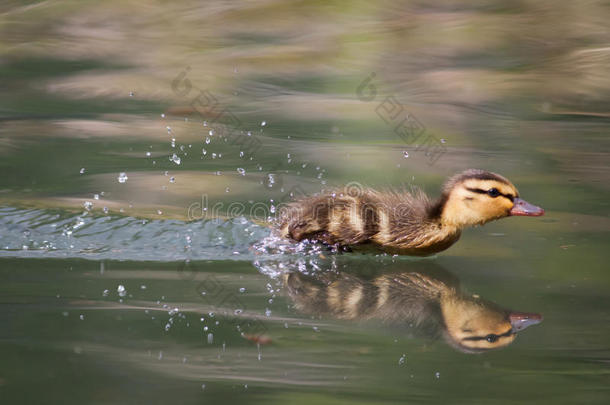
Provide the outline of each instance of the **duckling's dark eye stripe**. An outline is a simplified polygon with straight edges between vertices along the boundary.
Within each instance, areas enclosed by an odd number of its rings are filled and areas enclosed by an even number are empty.
[[[487,190],[472,188],[467,188],[469,191],[481,194],[488,194],[488,192]],[[500,196],[504,197],[508,199],[512,202],[514,201],[514,196],[513,196],[509,194],[500,193],[498,190],[498,196]]]
[[[486,340],[488,335],[484,335],[486,336],[475,336],[463,338],[462,341],[471,341]],[[508,331],[502,334],[496,335],[494,335],[498,338],[502,337],[506,337],[512,335],[512,329],[509,329]]]

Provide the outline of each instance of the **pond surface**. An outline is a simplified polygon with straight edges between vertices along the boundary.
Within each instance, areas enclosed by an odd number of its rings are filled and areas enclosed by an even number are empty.
[[[610,307],[609,242],[610,152],[608,103],[610,99],[609,6],[603,2],[567,5],[525,1],[512,6],[493,1],[463,4],[439,2],[298,2],[182,2],[176,5],[139,0],[130,2],[8,2],[0,7],[0,319],[0,401],[4,403],[412,403],[608,403],[610,396]],[[488,169],[510,178],[525,199],[547,210],[542,218],[508,218],[466,231],[452,248],[426,259],[367,253],[334,253],[316,245],[293,245],[271,236],[271,223],[283,202],[333,187],[420,187],[435,198],[445,178],[468,168]],[[390,323],[385,315],[351,316],[329,309],[315,313],[305,310],[318,302],[297,299],[293,289],[367,289],[381,280],[418,280],[495,311],[508,310],[542,314],[545,320],[524,330],[507,347],[475,354],[459,349],[439,326],[438,314],[423,307]]]

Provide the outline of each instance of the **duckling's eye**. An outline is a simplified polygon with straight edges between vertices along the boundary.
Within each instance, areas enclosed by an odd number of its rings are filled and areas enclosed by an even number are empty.
[[[498,337],[499,336],[494,334],[490,334],[485,337],[485,338],[489,343],[493,343],[497,341]]]
[[[498,190],[497,188],[492,188],[488,190],[487,193],[489,196],[494,198],[500,196],[498,195],[502,195],[501,194]]]

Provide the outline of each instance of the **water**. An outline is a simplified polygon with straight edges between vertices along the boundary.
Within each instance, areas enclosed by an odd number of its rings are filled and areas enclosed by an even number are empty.
[[[3,6],[3,46],[0,50],[0,233],[0,398],[6,403],[197,403],[206,402],[433,403],[607,403],[610,398],[610,321],[608,260],[609,200],[608,84],[607,5],[597,2],[562,7],[531,1],[512,6],[494,1],[471,5],[411,2],[328,4],[233,4],[216,1],[161,5],[142,0],[131,3],[9,3]],[[433,197],[446,177],[470,167],[489,169],[511,178],[525,199],[547,210],[541,218],[509,218],[466,231],[459,242],[443,253],[423,259],[375,254],[335,253],[316,245],[287,243],[271,235],[270,222],[286,201],[333,187],[421,187]],[[463,298],[495,302],[499,308],[543,314],[545,320],[522,331],[508,347],[479,354],[464,353],[439,329],[437,315],[421,310],[422,326],[410,317],[396,323],[379,316],[349,318],[345,313],[307,313],[321,301],[298,302],[287,287],[286,275],[295,275],[304,289],[344,277],[354,285],[368,285],[381,277],[419,277],[440,288],[456,288]]]

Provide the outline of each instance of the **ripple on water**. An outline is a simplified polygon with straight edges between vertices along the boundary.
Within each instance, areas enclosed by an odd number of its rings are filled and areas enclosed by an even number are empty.
[[[194,222],[186,222],[175,220],[146,220],[130,217],[103,215],[95,215],[88,211],[78,214],[49,210],[0,207],[0,257],[75,257],[96,260],[103,259],[161,261],[225,259],[250,260],[254,258],[256,250],[250,248],[255,242],[265,239],[270,233],[270,229],[254,223],[244,218],[203,220]]]

